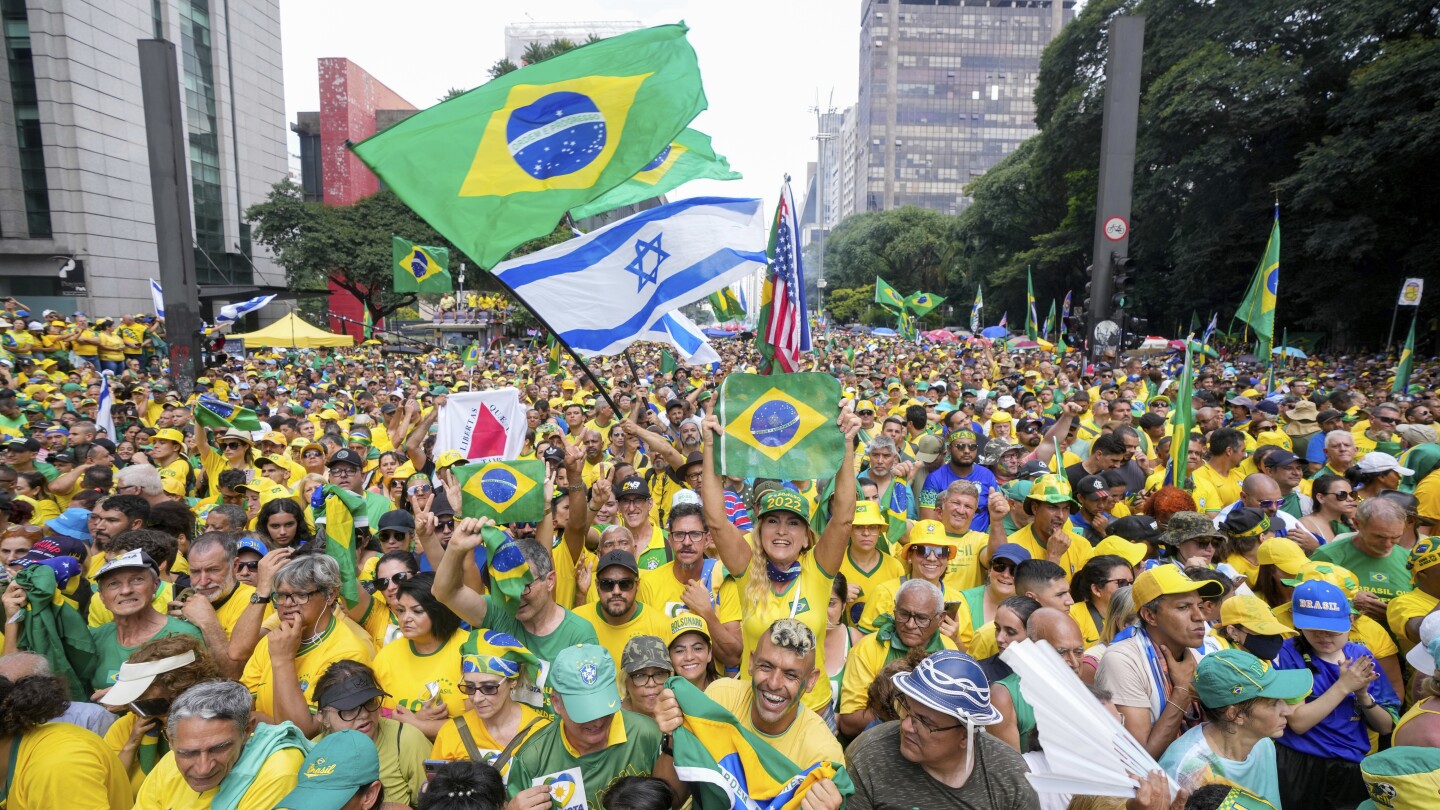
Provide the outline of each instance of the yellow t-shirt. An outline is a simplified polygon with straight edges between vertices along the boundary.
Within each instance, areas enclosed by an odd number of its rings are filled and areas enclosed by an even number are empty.
[[[999,651],[996,639],[996,629],[993,621],[983,625],[975,631],[972,641],[967,645],[966,652],[978,661],[997,655]]]
[[[638,601],[671,618],[688,609],[682,599],[686,584],[678,581],[673,572],[674,564],[672,560],[653,570],[641,571]],[[722,576],[722,567],[717,561],[709,582],[712,605],[716,606],[719,622],[726,623],[741,620],[741,610],[738,592],[732,587],[725,587],[732,579]],[[669,639],[666,635],[660,637]]]
[[[747,593],[745,573],[736,575],[736,586],[740,589],[741,603],[749,607],[742,620],[742,659],[739,672],[748,674],[751,655],[763,633],[778,619],[792,616],[807,626],[819,641],[824,639],[828,617],[828,606],[834,576],[823,572],[811,553],[800,556],[801,574],[780,593],[776,593],[767,582],[759,602],[751,605]],[[804,697],[804,705],[815,711],[823,711],[830,703],[832,690],[829,679],[823,676],[826,671],[824,643],[816,647],[816,666],[821,674],[812,690]]]
[[[987,534],[972,530],[961,536],[946,534],[956,542],[957,548],[952,554],[947,564],[947,572],[944,580],[947,587],[960,591],[966,590],[983,585],[985,572],[981,567],[979,557],[988,544]]]
[[[1258,563],[1251,563],[1244,555],[1237,553],[1232,553],[1223,561],[1235,568],[1235,570],[1246,578],[1246,582],[1254,585],[1258,585],[1258,571],[1259,567]]]
[[[1222,475],[1207,464],[1203,464],[1192,473],[1193,487],[1193,495],[1199,512],[1212,515],[1218,513],[1228,505],[1241,499],[1240,477],[1237,477],[1238,469],[1232,470],[1229,475]]]
[[[132,348],[127,345],[124,350],[125,355],[138,356],[142,353],[144,344],[146,328],[143,324],[137,322],[129,325],[122,323],[117,326],[116,332],[124,339],[128,339],[136,345]]]
[[[753,688],[751,682],[730,678],[722,678],[712,682],[705,694],[735,716],[742,726],[756,733],[793,763],[807,763],[803,767],[821,760],[843,763],[843,751],[834,734],[830,732],[824,720],[814,711],[804,706],[800,707],[791,726],[779,735],[764,734],[755,728],[752,713],[752,700]],[[824,668],[817,662],[819,675],[811,695],[818,691],[822,683],[829,685]]]
[[[880,642],[877,636],[869,635],[851,648],[844,671],[838,714],[848,714],[865,709],[868,705],[868,689],[889,660],[890,647],[889,642]],[[949,637],[940,636],[943,649],[958,649]]]
[[[372,657],[371,652],[356,634],[347,630],[341,622],[333,619],[317,641],[301,646],[296,655],[294,664],[300,688],[313,712],[317,710],[313,697],[313,685],[331,664],[340,660],[352,660],[370,664]],[[262,637],[247,663],[240,680],[256,698],[254,710],[275,717],[273,671],[269,648],[270,634]]]
[[[116,719],[104,736],[104,743],[118,756],[128,741],[138,717],[132,712],[127,712]],[[137,795],[147,776],[141,766],[138,754],[131,765],[127,775],[133,794]],[[161,739],[159,735],[160,729],[156,728],[156,737],[145,737],[140,746],[158,746]]]
[[[93,328],[80,331],[76,340],[75,340],[73,349],[76,354],[81,357],[96,357],[99,351],[98,346],[92,343],[86,343],[82,342],[77,338],[97,339],[99,336],[99,332]]]
[[[1413,494],[1418,500],[1417,511],[1422,523],[1429,523],[1433,525],[1440,522],[1440,474],[1432,473],[1424,477],[1415,487]]]
[[[841,573],[845,576],[847,585],[858,585],[860,589],[855,601],[850,605],[851,619],[857,623],[864,614],[866,604],[882,584],[895,580],[905,575],[904,563],[891,554],[879,553],[879,562],[870,571],[862,571],[848,550],[841,566]]]
[[[124,357],[124,343],[118,332],[100,332],[98,336],[100,341],[99,358],[103,361],[122,361]]]
[[[174,753],[166,754],[156,765],[142,787],[134,805],[134,810],[208,810],[219,791],[219,786],[198,794],[188,786],[174,761]],[[284,748],[274,753],[264,760],[251,786],[240,800],[235,810],[272,810],[296,786],[299,771],[305,759],[305,752],[295,748]],[[70,806],[100,806],[79,804],[72,800]]]
[[[1389,628],[1401,652],[1408,655],[1409,650],[1415,646],[1415,642],[1408,639],[1405,632],[1405,625],[1412,619],[1421,618],[1433,611],[1440,604],[1440,600],[1417,588],[1394,597],[1388,602],[1386,617]]]
[[[234,628],[238,621],[250,604],[250,597],[256,593],[253,586],[243,583],[237,583],[236,588],[222,604],[216,607],[217,619],[226,632],[227,637],[232,634]]]
[[[448,641],[432,654],[422,655],[416,652],[413,643],[407,638],[398,638],[379,650],[373,661],[373,669],[380,687],[389,694],[384,698],[383,707],[392,710],[400,706],[416,712],[430,697],[427,684],[433,682],[439,684],[439,693],[451,717],[464,713],[466,699],[455,686],[460,679],[461,667],[461,647],[469,637],[469,633],[456,631]]]
[[[3,805],[6,810],[52,810],[65,807],[86,808],[130,808],[134,795],[130,782],[116,755],[99,736],[88,730],[66,722],[49,722],[34,728],[12,744],[16,746],[10,762],[8,791]]]
[[[576,614],[593,626],[600,645],[608,649],[618,669],[621,663],[623,650],[631,638],[643,635],[655,636],[668,643],[669,633],[669,619],[662,611],[651,608],[642,603],[636,602],[636,611],[629,621],[618,625],[609,624],[603,616],[599,602],[577,609]]]
[[[1099,643],[1099,637],[1102,628],[1097,627],[1086,602],[1082,601],[1072,604],[1069,613],[1081,630],[1085,648],[1087,649]]]
[[[428,759],[447,761],[468,760],[470,756],[453,720],[442,726],[436,737]],[[495,740],[478,716],[471,710],[455,718],[464,722],[469,730],[478,749],[487,762],[492,763],[506,746]],[[517,703],[521,713],[517,728],[517,734],[534,722],[522,739],[521,744],[550,723],[550,718],[524,703]],[[508,772],[509,764],[508,760],[502,771],[502,776]],[[518,750],[521,745],[517,745],[514,750]]]
[[[1073,578],[1074,573],[1084,566],[1093,555],[1093,547],[1089,541],[1071,529],[1067,529],[1070,534],[1070,545],[1057,563],[1066,571],[1067,580]],[[1023,547],[1036,559],[1047,559],[1047,552],[1036,539],[1033,532],[1033,522],[1025,526],[1007,538],[1008,542],[1017,544]]]
[[[13,500],[29,503],[33,509],[33,514],[28,525],[43,527],[46,521],[59,517],[61,509],[56,500],[47,498],[38,501],[28,496],[16,496]]]

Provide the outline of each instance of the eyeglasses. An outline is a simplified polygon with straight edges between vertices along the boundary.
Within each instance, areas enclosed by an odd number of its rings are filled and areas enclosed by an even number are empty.
[[[219,445],[222,450],[232,450],[246,447],[245,443],[230,441],[232,442],[223,442]]]
[[[1113,578],[1102,580],[1100,584],[1107,585],[1111,583],[1115,583],[1117,587],[1124,587],[1133,585],[1133,578]]]
[[[381,707],[383,699],[380,695],[372,698],[364,704],[350,709],[335,709],[341,720],[348,722],[353,721],[363,713],[376,713]]]
[[[938,559],[944,559],[948,557],[950,549],[945,546],[919,544],[910,546],[912,553],[918,552],[921,555],[927,558]]]
[[[1348,501],[1353,499],[1354,495],[1353,491],[1349,490],[1344,490],[1342,491],[1334,491],[1326,494],[1340,501]]]
[[[1397,417],[1374,415],[1372,417],[1372,421],[1379,422],[1386,424],[1397,424],[1399,420]]]
[[[943,726],[937,726],[931,721],[913,712],[911,708],[909,699],[902,695],[895,698],[893,708],[896,716],[902,720],[908,718],[931,734],[952,730],[964,727],[965,723],[959,723]]]
[[[1202,548],[1217,548],[1220,544],[1219,540],[1212,538],[1195,538],[1190,541]]]
[[[386,588],[392,583],[398,585],[410,579],[415,575],[409,572],[401,571],[389,577],[376,577],[373,581],[377,589],[382,590]]]
[[[478,693],[487,696],[493,696],[498,694],[504,682],[502,681],[495,681],[479,683],[474,683],[462,680],[457,684],[457,688],[460,693],[468,696]]]
[[[633,684],[638,686],[659,685],[664,683],[668,679],[669,674],[663,671],[646,673],[642,672],[633,673],[628,676]]]
[[[237,561],[236,564],[239,569],[243,571],[258,571],[259,561]]]
[[[329,475],[332,477],[343,477],[347,478],[352,477],[359,472],[356,468],[348,465],[337,465],[329,469]]]
[[[903,625],[907,624],[912,625],[918,629],[923,629],[929,627],[936,618],[934,615],[917,613],[897,608],[895,610],[895,625]]]
[[[978,449],[978,445],[971,443],[952,443],[950,447],[964,451],[973,451]]]
[[[708,532],[703,530],[701,531],[675,532],[670,532],[670,538],[674,541],[682,543],[701,542]]]
[[[272,594],[271,599],[272,603],[276,605],[286,604],[293,605],[305,604],[312,598],[317,595],[323,593],[323,589],[315,589],[315,590],[299,592],[276,592]]]
[[[606,592],[617,589],[626,592],[633,590],[637,583],[636,578],[610,579],[606,579],[602,578],[597,581],[597,590]]]

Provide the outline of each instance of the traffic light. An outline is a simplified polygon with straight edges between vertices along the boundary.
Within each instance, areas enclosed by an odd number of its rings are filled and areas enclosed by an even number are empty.
[[[1126,307],[1128,299],[1127,283],[1133,272],[1134,268],[1133,260],[1126,256],[1112,255],[1112,300],[1114,312],[1113,320],[1120,324],[1119,315]]]

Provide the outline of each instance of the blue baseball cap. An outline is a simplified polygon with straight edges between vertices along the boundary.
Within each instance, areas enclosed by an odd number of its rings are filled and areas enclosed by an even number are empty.
[[[256,552],[263,557],[269,552],[268,547],[261,541],[252,537],[242,537],[236,544],[237,553],[241,550],[251,550]]]
[[[1028,550],[1019,544],[1011,543],[1004,543],[994,553],[991,558],[992,560],[1002,559],[1007,560],[1016,565],[1023,562],[1031,560],[1032,556]]]
[[[1298,630],[1308,629],[1335,632],[1350,632],[1352,625],[1349,600],[1342,588],[1322,580],[1313,580],[1302,583],[1295,588],[1292,599],[1294,627]]]

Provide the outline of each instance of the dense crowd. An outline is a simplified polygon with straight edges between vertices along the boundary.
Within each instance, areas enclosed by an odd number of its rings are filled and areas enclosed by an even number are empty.
[[[1405,391],[1392,394],[1393,361],[1323,356],[1275,369],[1200,357],[1184,403],[1181,358],[1168,354],[1097,361],[975,342],[935,347],[832,332],[806,362],[840,380],[844,459],[832,476],[799,481],[718,474],[715,402],[726,374],[755,370],[750,346],[721,340],[719,366],[663,371],[658,346],[592,363],[598,382],[568,361],[555,372],[544,346],[499,345],[476,361],[458,352],[392,356],[385,347],[215,355],[190,394],[178,392],[164,369],[163,323],[31,312],[9,299],[0,366],[0,560],[6,620],[0,670],[0,808],[651,808],[703,806],[695,769],[675,764],[686,707],[711,706],[765,741],[794,772],[827,762],[793,806],[804,808],[1226,808],[1433,807],[1440,778],[1440,516],[1437,366],[1419,363]],[[459,452],[435,452],[437,418],[454,392],[515,386],[529,409],[523,458],[546,462],[544,520],[503,525],[533,579],[514,601],[495,593],[483,540],[493,521],[460,513]],[[1036,792],[1026,775],[1051,772],[1036,711],[1002,652],[1025,640],[1044,643],[1164,770],[1141,775],[1134,799]],[[227,429],[197,415],[201,395],[254,411],[261,430]],[[1195,416],[1186,448],[1172,447],[1174,420],[1186,408]],[[113,397],[114,436],[99,429],[102,391]]]

